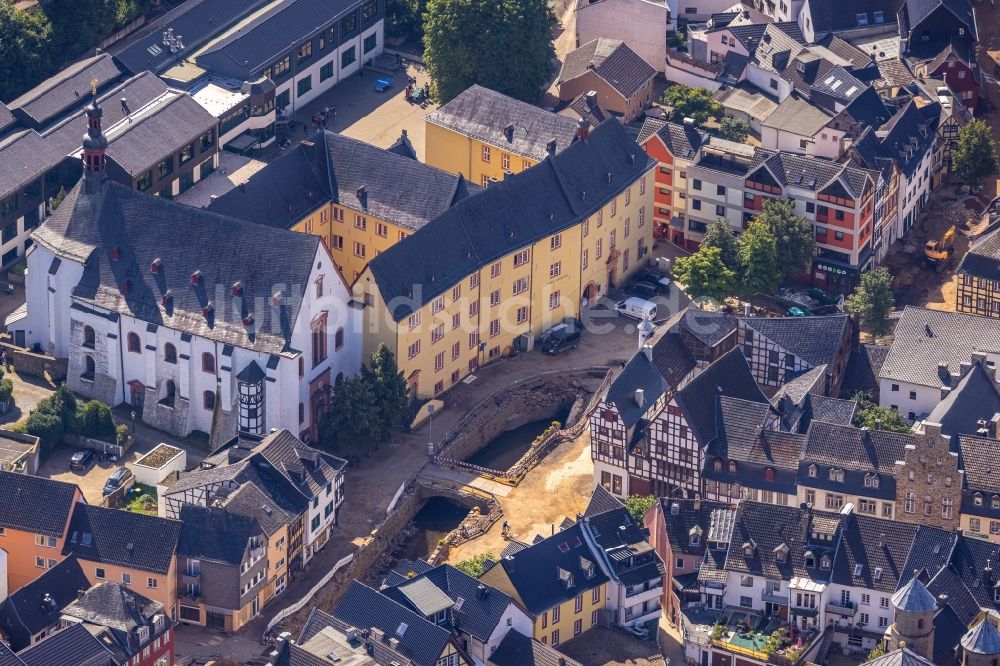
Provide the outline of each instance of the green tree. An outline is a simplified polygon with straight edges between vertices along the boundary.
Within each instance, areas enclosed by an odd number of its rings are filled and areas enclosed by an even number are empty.
[[[476,555],[468,559],[462,561],[456,564],[455,568],[474,578],[478,578],[485,573],[487,561],[497,562],[497,557],[491,552],[484,552]]]
[[[803,217],[795,212],[793,201],[769,199],[764,200],[762,213],[756,218],[766,224],[774,237],[776,242],[778,264],[786,277],[809,270],[815,251],[815,233],[811,224]]]
[[[733,270],[727,267],[722,259],[720,249],[716,247],[702,246],[699,250],[690,256],[678,258],[675,263],[674,274],[679,281],[685,285],[688,296],[693,299],[702,298],[709,298],[720,302],[733,292],[736,282],[736,276]]]
[[[43,457],[56,446],[61,443],[66,431],[63,421],[56,414],[36,410],[30,414],[26,422],[26,429],[27,433],[37,437],[41,440],[42,453]]]
[[[739,238],[739,259],[742,291],[748,295],[756,293],[773,294],[776,290],[782,276],[782,272],[778,260],[777,243],[774,235],[766,223],[758,218],[753,220],[747,230]]]
[[[851,397],[859,404],[855,413],[854,422],[855,427],[865,427],[871,429],[880,428],[878,429],[894,432],[910,432],[912,428],[906,420],[897,409],[875,403],[863,392],[858,392]]]
[[[539,102],[552,74],[555,54],[550,26],[551,15],[546,0],[429,0],[424,18],[424,60],[432,81],[432,92],[437,102],[446,103],[475,83],[529,103]]]
[[[701,247],[715,247],[719,249],[721,259],[726,266],[734,271],[738,270],[739,265],[738,242],[737,236],[731,226],[725,220],[717,220],[708,226],[702,242]]]
[[[953,152],[953,168],[956,174],[970,186],[978,184],[981,179],[995,173],[998,168],[998,161],[996,147],[989,125],[984,120],[974,120],[966,125],[961,131],[957,147]]]
[[[321,447],[347,457],[356,457],[370,453],[375,449],[381,430],[374,391],[371,382],[362,376],[356,376],[345,380],[335,387],[331,395],[330,405],[320,422],[318,439]]]
[[[423,17],[426,10],[427,0],[389,0],[386,4],[386,35],[392,37],[399,37],[412,36],[423,39]]]
[[[632,494],[626,497],[624,501],[625,507],[636,523],[640,526],[644,524],[644,514],[655,503],[656,499],[654,496],[650,495],[645,496]]]
[[[853,293],[846,299],[845,306],[848,311],[858,316],[861,327],[876,336],[885,335],[891,328],[890,315],[895,306],[892,288],[892,274],[884,267],[879,267],[862,274],[859,284]]]
[[[728,117],[721,120],[717,133],[719,137],[723,139],[740,143],[744,143],[747,139],[750,131],[750,127],[747,121]]]
[[[673,108],[671,119],[675,122],[681,122],[686,118],[692,118],[699,125],[703,124],[711,117],[721,117],[724,111],[722,105],[714,101],[711,90],[699,87],[694,88],[681,84],[675,83],[666,90],[661,99],[662,103]]]
[[[109,406],[97,400],[91,400],[81,406],[78,416],[78,424],[79,434],[93,438],[108,439],[116,433],[111,411]]]
[[[51,25],[46,15],[38,11],[23,11],[16,8],[13,0],[0,0],[0,89],[3,99],[11,100],[35,85],[51,73]]]
[[[374,406],[381,417],[377,422],[379,426],[379,439],[386,439],[392,429],[398,428],[406,422],[411,415],[409,389],[403,373],[399,371],[393,354],[383,343],[371,355],[370,364],[362,369],[362,377],[370,382],[374,398]]]
[[[878,641],[876,644],[868,654],[865,661],[872,661],[881,657],[885,655],[886,653],[883,645],[883,641]]]

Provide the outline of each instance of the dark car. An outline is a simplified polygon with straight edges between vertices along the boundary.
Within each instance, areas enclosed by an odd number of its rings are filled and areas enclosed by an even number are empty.
[[[132,472],[127,467],[121,467],[112,474],[107,481],[103,489],[103,495],[106,496],[110,495],[123,486],[125,482],[133,476]]]
[[[72,456],[69,465],[71,470],[86,470],[95,459],[95,455],[94,451],[87,449],[75,452]]]
[[[543,353],[550,355],[554,355],[568,348],[574,348],[578,345],[581,334],[580,326],[570,323],[563,323],[554,327],[544,335],[541,341],[541,349]]]
[[[669,293],[672,281],[664,275],[652,271],[644,270],[636,274],[635,282],[642,282],[650,284],[654,286],[662,293]]]
[[[627,294],[647,300],[651,300],[658,295],[658,290],[655,285],[645,281],[633,282],[626,290]]]

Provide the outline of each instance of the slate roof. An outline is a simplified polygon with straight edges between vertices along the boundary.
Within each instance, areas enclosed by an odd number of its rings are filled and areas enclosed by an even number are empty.
[[[969,31],[972,42],[978,40],[974,11],[970,0],[906,0],[902,5],[906,12],[906,19],[909,29],[915,28],[938,8],[942,6],[955,16]]]
[[[693,158],[698,149],[708,140],[708,134],[699,130],[696,126],[646,117],[644,121],[637,142],[642,146],[654,135],[658,136],[673,156],[686,159]]]
[[[326,486],[337,479],[347,462],[332,455],[307,446],[287,429],[281,429],[266,435],[255,449],[298,490],[308,497],[321,495],[325,490]],[[302,483],[298,483],[288,472],[288,466],[302,463],[304,475]]]
[[[952,571],[957,575],[958,581],[966,590],[973,603],[968,602],[961,590],[953,589],[948,599],[967,625],[971,623],[981,608],[1000,610],[1000,604],[994,600],[993,586],[998,580],[993,574],[988,580],[984,573],[988,560],[991,566],[998,561],[998,545],[984,540],[961,535],[956,545],[948,571]],[[936,577],[932,582],[937,583]]]
[[[84,560],[163,574],[167,573],[176,550],[181,532],[181,524],[175,520],[81,503],[76,503],[63,550],[64,555],[72,554]]]
[[[861,198],[871,175],[868,171],[815,156],[803,155],[782,151],[768,151],[756,149],[753,164],[747,175],[755,172],[760,173],[763,168],[777,180],[780,185],[818,192],[828,191],[837,196]],[[769,318],[770,319],[792,319],[788,317]],[[844,315],[830,315],[830,317],[844,317]],[[774,323],[772,327],[780,326]]]
[[[679,335],[667,331],[667,326],[662,326],[660,335],[652,341],[652,360],[648,359],[644,350],[638,351],[624,367],[609,387],[605,402],[614,405],[628,428],[634,426],[642,416],[665,392],[676,389],[696,366],[696,362]],[[644,390],[643,406],[639,406],[635,399],[635,389]]]
[[[577,123],[571,119],[539,108],[512,98],[477,84],[470,87],[456,97],[427,116],[426,121],[501,148],[515,154],[538,161],[547,157],[546,146],[550,140],[555,140],[557,152],[565,149],[576,139]],[[504,130],[511,123],[515,128],[509,140]]]
[[[870,61],[868,54],[856,45],[830,32],[816,39],[811,48],[825,54],[824,50],[815,49],[819,46],[843,61],[841,64],[852,70],[865,67]],[[896,12],[892,11],[890,20],[894,20]],[[815,34],[819,35],[821,31],[816,29]],[[865,0],[854,0],[858,2],[865,2]],[[890,0],[895,3],[900,0]],[[821,4],[824,0],[818,0]]]
[[[900,0],[810,0],[809,5],[811,21],[816,35],[830,31],[843,31],[859,28],[856,15],[863,13],[867,14],[868,26],[880,25],[875,20],[874,11],[882,11],[884,19],[882,24],[893,24],[896,20],[896,13],[901,3]]]
[[[243,484],[227,497],[223,506],[229,512],[256,520],[265,534],[271,536],[283,527],[292,523],[294,516],[282,508],[254,483],[250,482]]]
[[[35,476],[4,471],[0,470],[0,527],[50,536],[63,537],[66,525],[74,506],[74,496],[78,489],[76,485]],[[38,507],[45,507],[45,511],[40,511]]]
[[[107,157],[129,174],[134,177],[157,164],[163,159],[174,154],[200,135],[216,127],[218,122],[215,117],[186,93],[167,93],[158,99],[153,106],[141,110],[133,109],[133,121],[105,130],[108,138]]]
[[[334,617],[355,627],[362,628],[378,628],[389,638],[399,639],[398,651],[411,659],[416,666],[433,666],[451,638],[447,630],[427,620],[403,605],[357,581],[353,581],[332,613]],[[309,638],[304,630],[300,642]]]
[[[725,558],[725,570],[762,575],[773,580],[789,580],[795,577],[823,580],[829,579],[831,571],[820,568],[822,554],[834,559],[836,539],[814,543],[809,536],[815,522],[820,521],[825,529],[837,529],[840,521],[840,514],[814,511],[808,512],[796,507],[788,507],[745,501],[740,504],[737,510],[729,548]],[[775,552],[783,544],[788,550],[784,563],[777,560]],[[815,555],[813,568],[805,565],[805,553],[808,549]],[[751,557],[744,556],[743,544],[751,544],[753,548]]]
[[[995,491],[1000,491],[1000,480],[996,474],[1000,469],[1000,441],[991,438],[968,435],[963,435],[959,438],[959,446],[964,477],[969,489],[979,490],[988,492]]]
[[[112,629],[119,632],[128,633],[138,627],[148,625],[154,615],[164,612],[164,605],[135,592],[117,582],[108,581],[94,585],[62,610],[63,615],[79,619],[88,623]]]
[[[479,195],[462,200],[400,243],[394,245],[371,260],[368,264],[384,302],[396,306],[390,314],[398,321],[448,289],[471,273],[516,250],[578,223],[589,216],[655,165],[615,119],[609,119],[591,131],[586,141],[577,142],[543,162],[493,185]],[[488,97],[481,110],[502,118],[503,108],[490,106]]]
[[[772,341],[787,351],[813,366],[824,365],[832,367],[838,355],[846,331],[850,326],[850,318],[847,314],[812,317],[774,317],[740,318],[740,323]]]
[[[717,511],[723,512],[732,511],[728,506],[719,502],[661,497],[656,499],[660,505],[660,512],[663,518],[665,532],[673,552],[688,555],[702,555],[705,551],[711,525],[713,513]],[[700,529],[701,537],[696,544],[691,544],[691,532]],[[678,505],[677,515],[671,514],[671,508],[674,504]]]
[[[510,630],[504,637],[487,661],[490,666],[583,666],[578,662],[569,658],[552,648],[514,630]]]
[[[92,93],[92,81],[96,78],[98,88],[102,88],[108,83],[119,77],[122,74],[109,55],[102,53],[79,61],[62,70],[52,77],[13,100],[6,105],[15,116],[35,127],[43,126],[58,116],[74,106],[81,106]]]
[[[7,131],[9,127],[13,125],[16,121],[16,120],[6,104],[0,101],[0,133]]]
[[[220,342],[267,353],[292,355],[291,335],[320,241],[317,236],[270,228],[218,215],[161,197],[144,194],[108,180],[95,195],[84,194],[82,180],[67,195],[62,204],[32,235],[33,240],[60,257],[85,264],[84,274],[72,295],[82,302]],[[235,282],[241,282],[244,303],[254,304],[256,298],[270,300],[274,284],[298,285],[298,292],[286,295],[280,308],[269,307],[257,313],[253,338],[248,335],[238,308],[226,302],[217,303],[208,320],[202,312],[220,285],[227,295]],[[156,258],[162,261],[160,272],[153,274],[150,267]],[[194,271],[201,271],[200,285],[191,284]],[[165,309],[162,296],[169,290],[173,298]],[[112,249],[118,247],[119,260],[111,261]],[[122,293],[126,280],[132,282],[127,294]]]
[[[983,655],[993,655],[1000,654],[1000,632],[992,623],[989,618],[983,617],[961,640],[961,645],[968,652]]]
[[[460,631],[471,635],[483,642],[487,642],[499,624],[505,612],[513,601],[511,597],[498,589],[488,586],[480,593],[480,581],[447,564],[443,564],[432,568],[396,586],[385,589],[383,593],[427,616],[438,610],[454,608],[453,626]],[[462,599],[461,608],[456,604]]]
[[[889,352],[890,347],[873,344],[862,343],[858,349],[852,350],[845,371],[841,387],[841,396],[848,397],[852,396],[855,392],[860,391],[870,394],[879,388],[878,378],[882,366]]]
[[[906,648],[899,648],[883,655],[872,660],[865,661],[861,666],[933,666],[934,663],[922,657],[918,654]]]
[[[249,180],[216,199],[207,207],[210,211],[266,225],[289,228],[313,211],[331,202],[365,212],[409,230],[419,229],[458,201],[480,191],[479,187],[457,176],[386,150],[325,130],[294,148],[251,176]],[[358,198],[358,190],[364,187],[364,203]]]
[[[11,648],[4,644],[0,643],[0,666],[25,666],[25,662],[18,657]]]
[[[413,145],[407,134],[407,130],[403,129],[399,138],[390,146],[386,150],[391,153],[414,160],[418,159],[417,154]]]
[[[256,9],[266,4],[271,0],[193,0],[181,4],[152,22],[147,24],[134,35],[112,46],[109,51],[120,64],[134,74],[147,70],[157,71],[177,58],[187,57],[198,47]],[[182,36],[186,48],[177,53],[173,53],[162,45],[162,33],[169,29],[173,29],[174,34]]]
[[[892,472],[895,462],[903,459],[903,453],[906,446],[916,442],[912,434],[857,428],[847,425],[837,425],[814,420],[809,429],[806,447],[803,460],[853,470]]]
[[[388,573],[382,583],[382,587],[397,585],[410,579],[417,575],[427,572],[434,568],[433,566],[424,560],[419,559],[415,560],[399,560]]]
[[[591,70],[625,98],[629,99],[635,94],[655,76],[657,70],[621,40],[601,37],[586,43],[566,55],[558,79],[560,84],[576,79]]]
[[[812,404],[812,410],[811,419],[836,424],[851,425],[859,404],[852,400],[846,400],[826,397],[819,395],[810,395],[809,399]]]
[[[1000,393],[996,382],[982,364],[976,362],[969,371],[933,409],[927,417],[928,422],[941,424],[941,434],[952,437],[953,443],[957,434],[976,435],[980,428],[979,420],[989,421],[995,414],[1000,413]]]
[[[620,500],[600,485],[596,485],[593,491],[587,507],[583,516],[592,516],[616,509],[625,505]]]
[[[760,389],[741,350],[734,348],[715,361],[675,393],[674,399],[684,415],[686,421],[697,441],[704,447],[713,440],[718,433],[719,424],[716,419],[718,400],[719,396],[726,396],[769,405],[769,402]]]
[[[930,593],[922,582],[917,577],[913,577],[906,585],[902,587],[892,595],[891,600],[892,605],[897,609],[909,612],[923,612],[936,609],[936,602],[934,597]]]
[[[43,640],[21,651],[18,655],[27,666],[115,666],[116,661],[112,652],[82,624],[74,624],[47,637]]]
[[[902,578],[910,575],[905,570],[905,565],[916,536],[918,525],[869,517],[852,513],[841,521],[841,536],[831,578],[832,582],[849,587],[857,587],[891,593],[895,592]],[[876,578],[876,569],[881,574]]]
[[[884,379],[937,388],[942,385],[942,379],[938,374],[938,363],[947,363],[950,372],[957,373],[962,362],[970,362],[972,354],[976,352],[1000,352],[1000,320],[986,317],[907,306],[896,325],[893,343],[882,367],[880,377]]]
[[[625,506],[593,516],[589,516],[582,521],[584,530],[602,550],[612,576],[622,585],[640,585],[655,579],[662,579],[665,573],[665,568],[660,557],[647,541],[646,534],[642,525],[637,524]]]
[[[689,307],[684,310],[683,318],[679,321],[679,327],[706,345],[712,347],[731,335],[737,329],[737,319],[725,313],[699,310]]]
[[[861,126],[869,126],[877,129],[893,115],[873,86],[865,86],[861,93],[853,98],[843,110],[842,114],[848,116]],[[834,127],[838,127],[838,122],[834,120]]]
[[[912,99],[884,125],[879,133],[884,135],[882,142],[884,147],[895,160],[904,174],[909,178],[919,166],[924,154],[931,146],[935,135],[936,123],[930,122],[927,117],[936,109],[940,114],[940,104],[936,102],[919,107]],[[912,149],[907,158],[907,146]],[[916,139],[916,147],[911,143]]]
[[[180,519],[183,524],[177,549],[178,554],[194,559],[209,560],[238,567],[242,562],[250,538],[261,534],[261,530],[256,520],[218,508],[184,504],[180,511]]]
[[[974,241],[960,262],[956,272],[963,275],[967,275],[993,281],[1000,281],[1000,226]]]
[[[761,39],[769,25],[799,45],[805,45],[806,41],[797,22],[789,21],[790,22],[766,23],[750,23],[738,25],[730,25],[719,30],[729,30],[732,35],[743,43],[747,50],[752,52]]]
[[[604,111],[600,106],[596,98],[596,94],[592,97],[588,94],[583,94],[578,96],[561,112],[566,116],[570,110],[576,114],[579,118],[588,122],[594,128],[612,115]]]
[[[90,583],[76,558],[69,556],[34,580],[10,594],[0,605],[0,627],[12,647],[17,651],[29,645],[32,637],[47,628],[59,623],[61,609],[78,598],[79,592],[89,589]],[[51,603],[47,603],[43,600],[48,594],[51,598]]]
[[[608,581],[608,577],[595,565],[592,576],[588,579],[580,566],[580,559],[584,558],[593,562],[594,556],[585,542],[581,524],[576,525],[547,538],[499,562],[511,583],[519,600],[529,613],[537,615],[584,592],[599,586]],[[572,585],[568,587],[559,580],[557,574],[560,569],[572,575]]]
[[[356,0],[288,0],[270,8],[265,12],[211,45],[208,49],[196,55],[195,60],[199,66],[209,69],[218,69],[228,75],[249,77],[261,71],[299,43],[316,34],[329,28],[331,23],[351,9],[357,7]]]

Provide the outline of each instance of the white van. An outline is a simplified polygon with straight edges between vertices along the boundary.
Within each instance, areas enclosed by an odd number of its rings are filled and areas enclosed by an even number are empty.
[[[614,308],[617,313],[624,316],[639,320],[647,319],[652,321],[656,318],[657,308],[655,304],[649,301],[636,297],[631,297],[617,303]]]

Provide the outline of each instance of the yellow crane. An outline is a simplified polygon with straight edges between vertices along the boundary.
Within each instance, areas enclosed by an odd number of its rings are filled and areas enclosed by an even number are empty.
[[[956,225],[951,225],[941,236],[939,239],[934,239],[928,240],[925,246],[925,258],[928,264],[936,268],[942,267],[950,258],[954,250],[954,243],[957,230]]]

